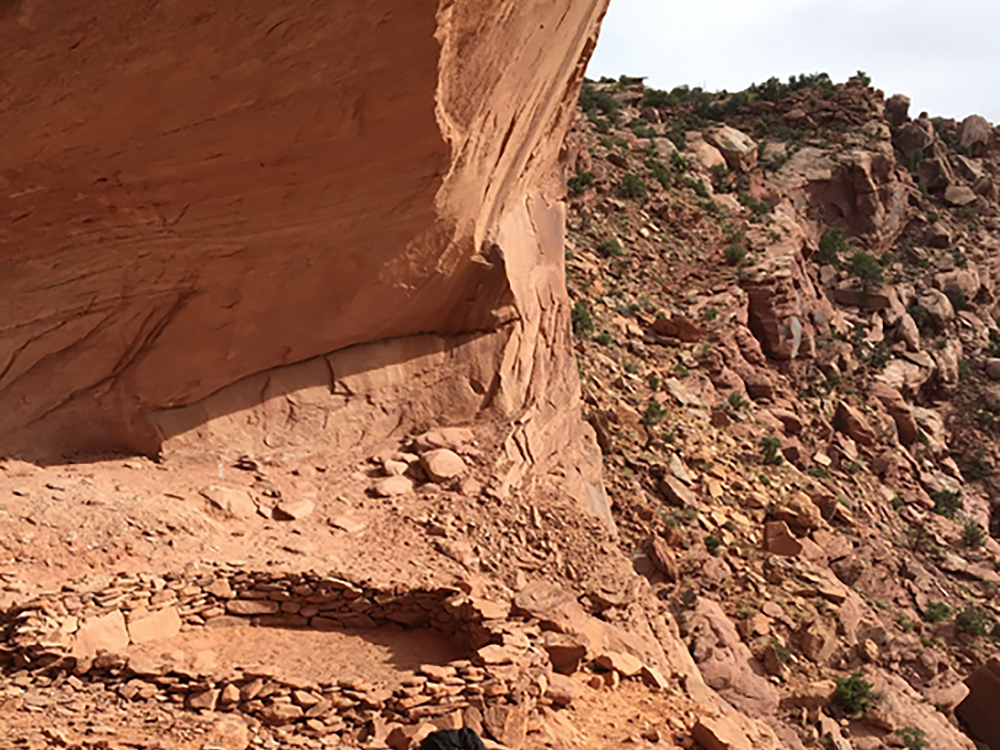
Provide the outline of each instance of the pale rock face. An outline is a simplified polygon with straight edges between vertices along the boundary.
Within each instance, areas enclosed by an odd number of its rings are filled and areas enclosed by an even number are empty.
[[[895,160],[890,143],[881,141],[866,149],[855,149],[834,154],[814,147],[803,147],[771,179],[783,193],[795,200],[796,194],[808,196],[808,202],[817,209],[826,224],[843,228],[851,235],[866,236],[877,249],[890,248],[904,228],[907,205],[907,193],[895,170]]]
[[[511,456],[530,456],[538,468],[564,460],[573,467],[567,491],[598,512],[607,509],[599,481],[600,454],[579,413],[562,265],[564,211],[557,159],[607,0],[326,3],[291,2],[280,8],[259,0],[207,16],[196,0],[178,0],[167,13],[93,14],[90,2],[74,1],[34,9],[30,31],[12,13],[0,16],[0,61],[4,61],[6,106],[0,113],[0,185],[5,214],[22,217],[0,229],[5,262],[17,272],[2,275],[0,322],[0,454],[44,457],[113,451],[174,454],[217,452],[221,455],[345,447],[404,433],[417,424],[457,424],[479,417],[522,417],[509,445]]]
[[[705,135],[706,141],[717,148],[722,153],[728,167],[735,171],[750,172],[757,163],[757,144],[750,136],[732,127],[723,125],[708,131]]]
[[[978,155],[989,147],[993,139],[993,128],[987,119],[979,115],[971,115],[961,122],[959,133],[959,142],[962,147],[971,149],[974,155]]]

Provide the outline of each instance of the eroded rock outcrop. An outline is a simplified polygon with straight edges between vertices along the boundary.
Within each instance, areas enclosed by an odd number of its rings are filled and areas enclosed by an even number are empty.
[[[120,7],[95,15],[87,2],[4,4],[0,26],[0,202],[3,206],[0,341],[0,453],[49,458],[75,452],[216,450],[337,448],[424,423],[468,420],[483,412],[520,421],[508,448],[514,462],[542,463],[569,444],[592,445],[572,407],[577,398],[562,267],[564,211],[555,163],[606,2],[402,2],[386,0],[359,5],[247,4],[225,11],[182,0],[156,12]]]

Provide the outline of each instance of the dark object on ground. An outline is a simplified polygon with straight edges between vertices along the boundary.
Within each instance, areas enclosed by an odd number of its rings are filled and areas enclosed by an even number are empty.
[[[463,728],[458,730],[441,730],[428,735],[421,743],[420,750],[485,750],[485,746],[479,736],[472,729]]]

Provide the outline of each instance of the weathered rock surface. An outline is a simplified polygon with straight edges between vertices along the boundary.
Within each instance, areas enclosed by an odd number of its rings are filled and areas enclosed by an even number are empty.
[[[577,497],[601,511],[597,450],[572,407],[578,388],[568,335],[568,303],[561,270],[564,209],[554,168],[606,1],[407,3],[389,0],[359,5],[311,5],[297,0],[279,9],[261,1],[209,15],[194,0],[180,0],[169,12],[92,13],[91,4],[75,1],[0,18],[0,59],[6,62],[0,128],[0,186],[8,222],[0,232],[6,262],[17,271],[0,279],[0,297],[17,302],[0,310],[0,453],[47,458],[67,453],[127,450],[151,454],[212,446],[223,453],[376,440],[416,423],[465,420],[488,409],[501,417],[527,408],[537,413],[513,439],[540,464],[572,444],[582,447]]]

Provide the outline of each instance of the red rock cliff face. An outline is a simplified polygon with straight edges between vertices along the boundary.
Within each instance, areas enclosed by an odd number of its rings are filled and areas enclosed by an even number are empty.
[[[365,439],[420,421],[468,419],[486,410],[518,419],[523,428],[510,449],[532,459],[532,440],[548,445],[578,419],[561,262],[563,213],[556,159],[606,0],[368,0],[354,3],[246,2],[213,11],[195,0],[67,2],[2,1],[0,14],[0,452],[50,458],[62,453],[125,450],[149,452],[209,444],[236,450],[255,441],[274,447]]]

